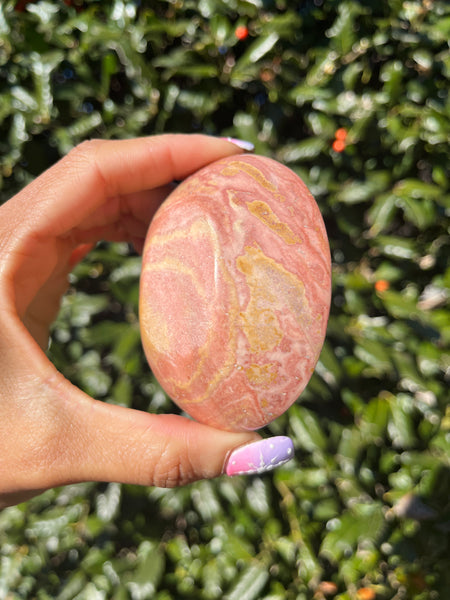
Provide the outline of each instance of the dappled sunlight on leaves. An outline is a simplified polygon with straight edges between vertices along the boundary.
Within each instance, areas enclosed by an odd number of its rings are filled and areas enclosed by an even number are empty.
[[[284,162],[304,179],[320,205],[329,235],[333,262],[333,298],[326,342],[312,380],[296,404],[261,433],[292,436],[296,458],[270,475],[199,482],[179,489],[140,488],[115,483],[75,485],[47,492],[29,502],[0,512],[0,598],[116,599],[341,600],[437,600],[449,593],[450,441],[449,209],[449,106],[448,101],[450,14],[447,3],[437,0],[379,3],[266,0],[220,0],[143,2],[78,0],[61,3],[5,1],[0,6],[0,179],[3,202],[78,143],[92,137],[116,139],[165,132],[201,132],[250,140],[258,152]],[[141,349],[138,308],[140,259],[128,245],[100,243],[73,271],[47,353],[58,368],[81,389],[104,401],[155,413],[180,412],[156,383]]]

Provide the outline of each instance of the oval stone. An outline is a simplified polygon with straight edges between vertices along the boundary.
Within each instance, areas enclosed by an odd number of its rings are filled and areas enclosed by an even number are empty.
[[[331,288],[330,250],[323,220],[315,200],[301,179],[292,171],[275,160],[255,155],[241,155],[225,158],[205,167],[182,182],[163,203],[152,220],[145,243],[140,289],[140,321],[143,345],[150,367],[163,388],[176,404],[198,421],[222,429],[241,431],[261,428],[286,411],[302,392],[312,375],[324,341],[330,304]]]

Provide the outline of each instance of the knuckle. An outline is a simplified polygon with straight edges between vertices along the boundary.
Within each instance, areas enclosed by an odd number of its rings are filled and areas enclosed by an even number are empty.
[[[99,164],[99,146],[105,142],[95,139],[88,139],[78,144],[73,148],[69,152],[63,160],[64,161],[67,174],[71,176],[75,182],[83,180],[87,176],[100,183],[102,186],[106,184],[105,177]]]
[[[197,480],[199,477],[194,467],[189,458],[189,454],[186,452],[174,455],[168,448],[155,463],[151,477],[151,484],[157,487],[170,488],[182,486]]]
[[[73,147],[63,160],[65,161],[68,169],[74,172],[83,172],[96,167],[97,160],[96,159],[99,140],[86,140]]]
[[[68,153],[67,157],[71,159],[82,159],[80,160],[92,159],[93,155],[96,151],[96,148],[98,144],[98,140],[93,139],[89,139],[81,142],[72,148]]]
[[[95,180],[103,187],[108,187],[108,181],[101,164],[101,158],[99,150],[101,146],[103,146],[109,142],[97,139],[88,139],[78,144],[72,148],[65,158],[67,169],[71,173],[75,180],[83,178],[87,175]]]

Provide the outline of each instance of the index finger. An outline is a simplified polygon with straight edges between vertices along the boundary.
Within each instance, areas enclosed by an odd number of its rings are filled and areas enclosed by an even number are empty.
[[[67,233],[81,222],[109,198],[115,198],[164,185],[176,179],[182,179],[209,163],[229,155],[242,152],[237,146],[224,139],[198,134],[166,134],[162,135],[123,140],[95,140],[83,142],[11,200],[12,208],[20,216],[17,225],[31,229],[35,235],[61,236]]]

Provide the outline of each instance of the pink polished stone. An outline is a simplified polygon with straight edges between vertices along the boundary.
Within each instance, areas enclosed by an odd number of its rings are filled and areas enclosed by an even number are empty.
[[[143,345],[149,363],[156,377],[169,396],[184,410],[199,421],[222,429],[235,430],[254,430],[262,427],[286,411],[304,389],[312,374],[324,342],[330,303],[331,279],[330,252],[324,224],[315,200],[299,177],[288,168],[269,158],[253,155],[241,155],[220,160],[202,169],[180,184],[159,209],[151,224],[144,249],[140,296],[140,316]]]

